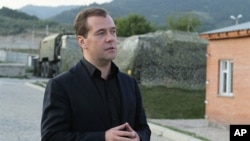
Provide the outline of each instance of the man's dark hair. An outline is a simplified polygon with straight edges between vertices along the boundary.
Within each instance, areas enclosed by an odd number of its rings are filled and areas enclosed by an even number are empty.
[[[81,10],[77,15],[74,22],[74,26],[75,34],[78,35],[82,35],[83,37],[87,37],[88,32],[89,28],[87,24],[87,21],[88,17],[95,16],[99,16],[106,17],[108,14],[109,13],[105,10],[101,8],[86,8],[88,9]]]

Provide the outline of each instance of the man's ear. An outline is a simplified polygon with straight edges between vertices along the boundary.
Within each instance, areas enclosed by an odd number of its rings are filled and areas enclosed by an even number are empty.
[[[77,35],[77,40],[79,45],[82,49],[86,49],[87,48],[85,38],[83,36]]]

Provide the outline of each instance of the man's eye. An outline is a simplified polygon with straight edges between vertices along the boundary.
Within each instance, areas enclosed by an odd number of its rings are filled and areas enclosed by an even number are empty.
[[[113,30],[112,33],[115,34],[116,34],[116,30]]]
[[[98,35],[104,35],[106,33],[102,31],[101,31],[96,34]]]

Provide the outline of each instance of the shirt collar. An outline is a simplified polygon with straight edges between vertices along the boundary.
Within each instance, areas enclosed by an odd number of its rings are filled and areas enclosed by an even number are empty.
[[[94,66],[94,65],[89,62],[83,57],[82,61],[81,61],[82,63],[86,68],[91,77],[95,75],[101,76],[101,71]],[[117,74],[119,70],[117,66],[112,62],[111,63],[111,71],[109,75],[109,77],[113,77],[113,76],[117,75]]]

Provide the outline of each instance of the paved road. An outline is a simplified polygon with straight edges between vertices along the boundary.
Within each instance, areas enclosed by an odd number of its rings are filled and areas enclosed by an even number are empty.
[[[40,123],[42,107],[43,90],[35,88],[28,86],[26,82],[37,81],[33,79],[18,79],[0,78],[0,141],[41,141],[40,134]],[[151,141],[172,141],[165,138],[152,134]]]
[[[13,79],[8,79],[0,78],[0,141],[40,141],[40,122],[42,106],[42,91],[39,91],[26,86],[24,83],[27,81],[23,80]]]

